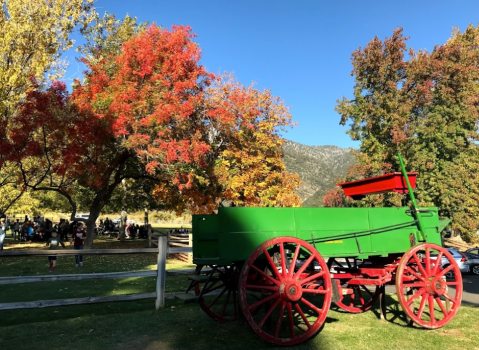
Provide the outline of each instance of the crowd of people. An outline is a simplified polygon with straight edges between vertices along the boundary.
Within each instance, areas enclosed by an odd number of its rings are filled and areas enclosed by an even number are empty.
[[[126,237],[134,239],[134,238],[147,239],[148,237],[148,229],[146,225],[131,224],[127,222],[125,229]],[[116,237],[118,233],[119,229],[119,225],[115,223],[107,217],[103,222],[102,218],[99,223],[98,230],[98,234],[108,235],[110,237]]]

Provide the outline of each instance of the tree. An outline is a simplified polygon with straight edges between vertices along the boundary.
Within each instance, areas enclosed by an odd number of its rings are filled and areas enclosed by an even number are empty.
[[[252,199],[254,190],[259,191],[263,201],[243,200],[243,203],[262,205],[298,204],[298,198],[292,191],[299,179],[286,175],[281,158],[281,139],[278,135],[278,129],[291,125],[291,118],[283,104],[269,92],[260,92],[252,88],[246,89],[235,83],[216,78],[199,65],[200,50],[191,39],[195,36],[188,27],[173,27],[171,31],[152,25],[123,44],[119,56],[102,58],[90,66],[89,84],[76,90],[82,97],[77,99],[78,103],[101,113],[103,118],[112,120],[113,129],[117,136],[121,136],[121,146],[133,150],[145,162],[147,171],[160,182],[154,194],[159,198],[166,200],[169,206],[181,211],[186,208],[210,211],[218,205],[217,199],[219,194],[225,196],[225,187],[231,187],[231,172],[219,174],[218,170],[226,166],[222,161],[235,156],[238,164],[249,161],[243,168],[251,170],[245,173],[243,184],[249,183],[250,188],[238,190]],[[242,155],[240,150],[250,150],[249,158],[244,151]],[[236,172],[242,172],[241,168],[236,167]],[[255,168],[257,176],[251,176]]]
[[[335,187],[337,188],[327,191],[322,201],[325,207],[346,207],[347,205],[346,201],[346,197],[342,188],[338,187]]]
[[[16,144],[12,139],[12,129],[19,105],[26,97],[27,92],[37,87],[43,83],[61,75],[63,67],[59,59],[62,52],[72,47],[73,41],[69,38],[72,31],[79,25],[87,25],[93,12],[92,0],[40,0],[36,1],[2,0],[0,11],[0,30],[2,34],[0,41],[0,55],[2,63],[0,67],[0,187],[17,184],[18,174],[10,161],[13,153],[21,151],[22,145]],[[0,215],[22,195],[24,188],[19,188],[19,194],[10,198],[11,203],[2,206]],[[15,179],[14,184],[10,179]]]
[[[479,57],[479,29],[469,26],[464,33],[454,30],[451,40],[440,46],[436,46],[432,52],[409,50],[409,60],[405,58],[407,38],[403,37],[401,29],[396,29],[391,37],[381,41],[377,37],[367,44],[365,48],[356,50],[352,55],[353,69],[352,74],[355,78],[354,99],[343,98],[335,108],[341,115],[341,124],[351,121],[349,133],[352,139],[361,141],[360,150],[357,158],[360,164],[353,172],[367,176],[376,175],[399,168],[397,153],[401,152],[408,170],[419,172],[416,194],[421,205],[434,205],[439,207],[440,214],[452,218],[454,227],[460,231],[465,239],[469,239],[478,226],[477,216],[479,212],[479,183],[476,175],[479,168],[478,147],[474,144],[478,139],[477,129],[478,109],[479,69],[477,65]]]
[[[290,114],[280,101],[269,93],[245,88],[233,83],[223,83],[198,64],[200,52],[190,28],[180,26],[167,30],[153,25],[143,30],[123,29],[120,33],[132,33],[131,37],[118,47],[118,40],[108,40],[100,33],[95,37],[102,43],[110,43],[106,48],[94,46],[87,47],[91,55],[82,61],[88,66],[83,83],[77,82],[70,97],[62,84],[56,83],[44,92],[35,91],[28,94],[18,124],[29,128],[20,127],[18,134],[28,145],[31,156],[42,160],[40,170],[21,168],[24,181],[31,189],[55,191],[67,198],[73,210],[72,220],[78,206],[71,193],[77,185],[87,190],[91,197],[86,246],[90,248],[94,235],[94,223],[100,212],[112,197],[119,184],[126,180],[149,180],[158,185],[155,194],[159,199],[159,189],[166,189],[171,198],[178,199],[176,210],[195,207],[212,209],[211,204],[218,205],[216,199],[235,184],[228,182],[235,173],[242,172],[250,175],[236,192],[242,194],[235,199],[237,204],[266,205],[298,205],[298,197],[292,192],[298,181],[297,177],[285,173],[281,157],[281,140],[278,131],[291,124]],[[135,22],[129,20],[124,26],[133,26]],[[229,168],[223,161],[231,160]],[[170,201],[166,201],[166,207],[174,204]]]

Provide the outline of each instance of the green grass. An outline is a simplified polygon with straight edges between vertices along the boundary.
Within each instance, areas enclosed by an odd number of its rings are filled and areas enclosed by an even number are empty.
[[[0,311],[0,350],[33,349],[37,350],[64,349],[72,350],[83,349],[93,350],[126,349],[169,350],[178,349],[197,350],[224,349],[273,349],[278,348],[263,341],[244,323],[233,322],[221,324],[209,318],[197,304],[185,304],[177,300],[167,300],[165,309],[156,311],[152,300],[68,306],[36,309]],[[386,349],[430,350],[443,349],[479,349],[479,311],[477,307],[462,306],[454,319],[444,328],[431,331],[409,326],[394,296],[388,295],[388,321],[378,320],[377,304],[375,310],[360,314],[349,314],[333,308],[329,311],[325,326],[318,336],[294,348],[299,350],[308,349],[334,350],[367,349],[381,350]],[[126,278],[88,281],[44,282],[0,286],[0,299],[2,303],[6,302],[108,295],[155,291],[155,278]],[[155,269],[156,255],[143,255],[124,255],[99,257],[85,256],[85,268],[74,268],[74,257],[59,257],[57,273],[87,273]],[[37,275],[49,273],[45,256],[24,258],[0,258],[0,276]],[[166,283],[167,291],[183,291],[188,283],[185,276],[168,276]],[[106,247],[125,247],[125,244],[142,245],[142,241],[123,243],[106,240],[102,244]],[[170,260],[168,269],[189,268],[193,266]]]
[[[246,324],[240,325],[236,322],[221,324],[211,319],[195,304],[184,304],[175,300],[167,300],[166,308],[155,312],[152,299],[144,301],[61,307],[33,310],[16,310],[0,312],[0,348],[5,350],[14,349],[92,349],[146,349],[153,350],[188,349],[209,350],[213,348],[224,349],[272,349],[277,347],[270,345],[254,334]],[[397,311],[395,302],[391,296],[389,303],[388,321],[379,321],[376,313],[372,311],[356,315],[330,310],[325,326],[318,336],[294,348],[299,350],[308,349],[336,350],[365,349],[424,349],[477,349],[479,320],[477,308],[463,306],[454,320],[444,328],[432,331],[407,326],[401,312]]]

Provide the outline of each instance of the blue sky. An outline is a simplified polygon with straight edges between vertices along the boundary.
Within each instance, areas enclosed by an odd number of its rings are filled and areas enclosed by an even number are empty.
[[[202,64],[210,71],[216,73],[225,71],[232,72],[244,86],[255,82],[257,88],[272,90],[273,94],[281,97],[290,108],[294,119],[299,125],[284,135],[287,139],[309,145],[336,145],[342,147],[357,147],[359,143],[351,141],[346,133],[347,127],[339,125],[340,116],[334,111],[337,99],[352,96],[354,81],[350,74],[352,68],[350,59],[352,51],[364,46],[377,35],[381,39],[390,36],[395,28],[403,26],[405,36],[409,36],[408,45],[416,49],[432,50],[435,45],[445,43],[450,36],[453,27],[459,27],[462,32],[471,23],[475,25],[479,24],[479,1],[473,0],[449,1],[440,0],[406,1],[356,1],[348,0],[338,1],[228,0],[187,0],[97,0],[96,6],[99,13],[110,12],[122,18],[127,14],[142,21],[154,22],[168,28],[175,24],[189,25],[197,35],[196,41],[202,49]],[[80,69],[70,53],[67,57],[71,64],[66,76],[68,80],[79,76]]]

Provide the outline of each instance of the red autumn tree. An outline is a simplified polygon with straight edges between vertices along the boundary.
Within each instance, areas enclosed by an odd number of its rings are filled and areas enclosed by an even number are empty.
[[[31,187],[36,190],[52,190],[64,195],[72,205],[74,217],[77,205],[71,194],[80,186],[88,191],[90,214],[87,224],[87,247],[91,246],[95,220],[122,180],[146,178],[158,184],[155,194],[160,199],[160,193],[167,193],[165,204],[180,211],[187,208],[197,211],[213,211],[222,199],[229,199],[236,205],[275,206],[298,205],[300,200],[293,192],[299,181],[297,177],[286,173],[282,159],[280,131],[291,124],[291,116],[281,101],[268,92],[246,89],[235,83],[218,80],[199,65],[200,49],[191,39],[195,36],[188,27],[173,27],[171,31],[153,25],[135,34],[121,45],[121,51],[95,49],[89,60],[83,60],[87,67],[84,83],[76,82],[70,99],[63,85],[56,84],[44,92],[36,92],[29,95],[24,104],[19,124],[24,132],[18,135],[29,142],[32,157],[36,157],[44,172],[23,169],[25,183],[38,179]]]
[[[346,199],[344,192],[340,187],[335,187],[337,188],[327,191],[322,201],[325,207],[343,207],[347,206]]]
[[[235,83],[222,81],[210,74],[199,64],[200,50],[192,40],[194,36],[188,27],[173,27],[171,31],[159,28],[153,25],[124,43],[119,54],[84,63],[90,66],[86,84],[76,86],[73,95],[80,108],[87,110],[110,122],[120,147],[131,150],[145,163],[147,171],[160,182],[154,195],[179,211],[188,208],[194,211],[210,212],[217,207],[220,199],[231,199],[237,205],[299,205],[299,199],[293,191],[300,180],[286,173],[282,159],[280,130],[291,125],[291,117],[283,103],[269,93],[244,88]],[[231,163],[236,173],[242,172],[243,178],[236,178],[235,184],[232,170],[225,170]],[[235,157],[234,163],[227,162]]]

